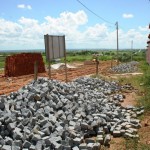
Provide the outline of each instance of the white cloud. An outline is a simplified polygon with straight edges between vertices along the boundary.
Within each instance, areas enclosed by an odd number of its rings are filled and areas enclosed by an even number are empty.
[[[32,9],[31,5],[27,5],[26,8],[30,10]]]
[[[25,6],[24,4],[20,4],[16,6],[19,8],[23,8],[24,10]]]
[[[128,18],[126,19],[130,18],[133,18],[135,16],[132,14],[128,14],[124,13],[122,16],[124,18]]]
[[[142,27],[140,26],[138,27],[140,31],[146,32],[149,31],[149,27],[148,26]]]
[[[27,9],[31,10],[32,9],[31,5],[20,4],[16,6],[19,8],[22,9]]]
[[[4,19],[0,19],[0,49],[33,49],[40,48],[44,49],[44,35],[47,34],[55,35],[60,34],[64,34],[66,37],[66,42],[67,48],[116,48],[116,29],[111,29],[105,24],[96,24],[92,26],[87,26],[88,18],[84,11],[79,11],[75,13],[69,12],[65,12],[61,13],[59,17],[55,18],[50,16],[46,16],[44,22],[40,23],[38,20],[29,18],[22,17],[16,22],[9,21]],[[130,41],[133,40],[134,42],[134,48],[145,48],[147,40],[148,32],[140,31],[145,29],[147,27],[140,27],[137,29],[131,29],[127,31],[119,30],[119,48],[130,48]],[[81,31],[80,28],[82,25],[87,27]]]

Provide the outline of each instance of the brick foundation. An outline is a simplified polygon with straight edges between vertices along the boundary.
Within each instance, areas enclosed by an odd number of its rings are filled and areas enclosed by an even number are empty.
[[[10,56],[6,57],[5,64],[5,76],[14,76],[12,77],[18,76],[32,74],[34,73],[34,62],[37,61],[38,63],[38,73],[46,72],[45,71],[45,69],[43,59],[41,54],[39,53],[20,53],[22,54],[17,54]]]

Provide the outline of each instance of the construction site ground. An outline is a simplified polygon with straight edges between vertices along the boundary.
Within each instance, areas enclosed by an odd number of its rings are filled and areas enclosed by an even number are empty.
[[[5,77],[4,75],[4,71],[1,70],[0,73],[0,95],[7,94],[8,94],[11,92],[17,91],[19,89],[23,86],[30,82],[30,81],[34,79],[34,74],[21,76],[15,77]],[[70,65],[75,67],[77,68],[69,68],[67,69],[68,81],[70,81],[81,76],[89,75],[97,73],[96,72],[96,64],[93,63],[89,65],[84,65],[84,63],[82,62],[75,62],[70,64]],[[51,78],[54,79],[61,81],[65,81],[65,69],[63,68],[59,69],[56,70],[52,69],[51,70]],[[109,70],[111,63],[111,61],[101,61],[99,65],[99,74],[100,74],[104,75],[109,74]],[[49,77],[48,74],[48,69],[46,68],[47,71],[44,73],[40,73],[39,72],[38,77]],[[114,61],[113,64],[116,65],[116,61]]]
[[[2,70],[0,70],[0,95],[7,94],[14,92],[18,90],[22,87],[27,84],[31,81],[34,80],[34,74],[16,77],[5,77],[4,75],[4,71]],[[72,80],[77,78],[83,76],[91,75],[96,73],[96,65],[94,64],[86,65],[85,66],[83,62],[76,62],[69,64],[77,68],[68,68],[67,71],[68,77],[68,81],[72,81]],[[146,144],[150,146],[150,114],[145,114],[145,115],[142,120],[142,128],[140,129],[139,130],[140,139],[137,141],[140,143]],[[138,75],[142,73],[124,74],[118,74],[120,75],[111,74],[109,70],[111,66],[111,61],[101,61],[99,65],[99,74],[110,79],[116,79],[122,75],[122,76],[127,77],[133,75]],[[127,149],[126,144],[127,144],[125,139],[123,138],[113,138],[111,141],[110,147],[109,150],[125,150]],[[132,105],[136,105],[136,99],[137,97],[136,92],[133,90],[130,91],[126,93],[123,93],[126,97],[123,103],[122,102],[122,106]],[[51,78],[54,79],[61,81],[65,81],[65,69],[63,68],[56,70],[51,70]],[[38,74],[38,77],[49,77],[48,75],[48,71],[46,68],[47,72]],[[114,60],[113,65],[116,65],[116,61],[115,62]]]

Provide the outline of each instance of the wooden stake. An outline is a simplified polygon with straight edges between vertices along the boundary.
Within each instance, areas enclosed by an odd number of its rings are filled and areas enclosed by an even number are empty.
[[[51,64],[49,60],[48,62],[48,71],[49,79],[51,79]]]
[[[99,60],[98,59],[99,55],[95,55],[96,63],[96,76],[98,76],[99,71],[98,66],[99,68]]]
[[[67,64],[66,60],[67,62],[66,57],[66,52],[65,39],[65,35],[64,37],[64,54],[65,58],[64,56],[65,66],[65,78],[66,84],[68,82],[67,69]]]
[[[111,57],[111,69],[113,66],[113,57]]]

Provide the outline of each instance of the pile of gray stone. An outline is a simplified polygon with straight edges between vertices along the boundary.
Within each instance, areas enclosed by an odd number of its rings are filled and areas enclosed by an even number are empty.
[[[115,66],[111,68],[110,69],[111,72],[122,73],[130,73],[138,71],[138,66],[137,68],[138,62],[134,61],[132,61],[132,62],[120,64],[117,66]]]
[[[98,150],[103,145],[108,147],[112,136],[115,137],[121,137],[119,136],[135,138],[138,137],[137,133],[137,129],[141,127],[140,121],[137,118],[138,115],[142,114],[144,110],[143,107],[137,108],[129,105],[127,108],[121,106],[120,102],[124,98],[121,94],[116,94],[120,89],[119,85],[115,82],[108,82],[100,79],[83,77],[72,81],[74,82],[67,83],[59,82],[55,80],[49,80],[46,78],[40,78],[36,81],[33,81],[16,92],[11,93],[9,96],[4,95],[0,97],[0,150],[49,150],[53,149],[58,150],[76,150],[83,149]]]

